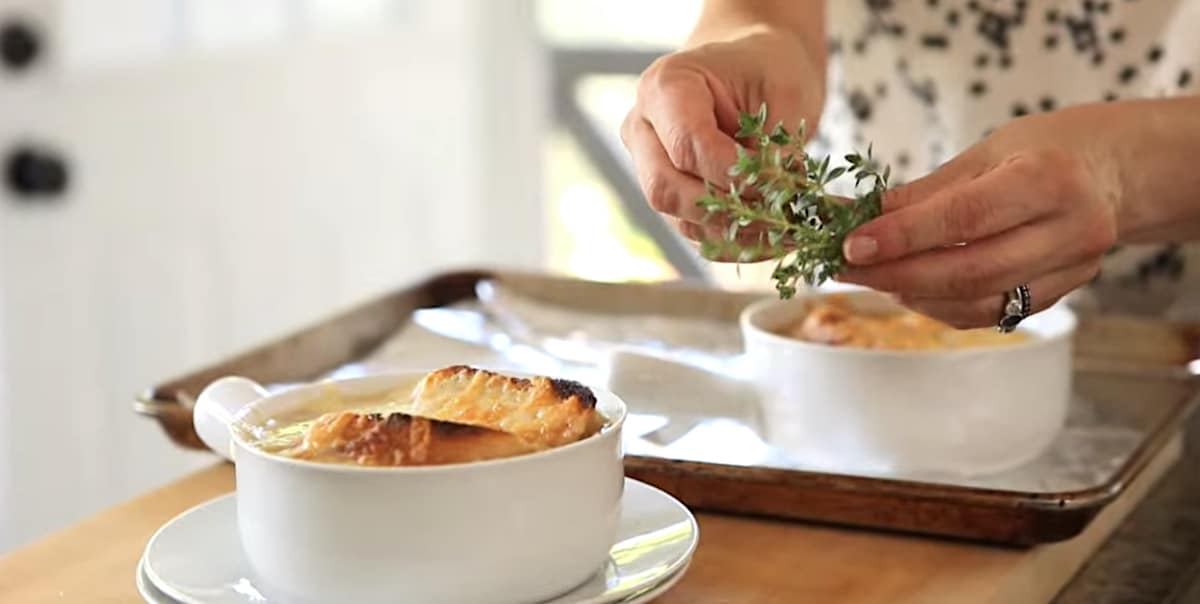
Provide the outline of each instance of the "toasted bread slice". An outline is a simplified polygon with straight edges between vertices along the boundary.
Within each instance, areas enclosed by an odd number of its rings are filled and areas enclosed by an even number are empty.
[[[587,437],[599,431],[604,420],[596,410],[596,398],[590,389],[576,382],[543,377],[517,378],[465,366],[453,366],[429,373],[418,385],[414,393],[412,413],[442,420],[485,427],[510,433],[539,448],[558,447]]]
[[[536,447],[511,434],[478,426],[459,424],[401,413],[381,414],[365,414],[345,411],[327,413],[316,420],[309,428],[302,442],[292,449],[281,453],[293,458],[332,463],[350,463],[369,466],[411,466],[461,463],[516,456],[534,451]]]

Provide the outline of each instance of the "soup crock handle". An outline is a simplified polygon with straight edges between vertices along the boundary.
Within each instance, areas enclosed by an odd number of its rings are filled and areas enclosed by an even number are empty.
[[[198,436],[209,448],[226,459],[232,461],[232,441],[230,426],[236,414],[248,405],[267,396],[268,392],[259,384],[246,378],[235,376],[220,378],[208,385],[198,396],[193,411],[193,425]]]
[[[762,433],[761,413],[758,393],[753,383],[741,377],[736,369],[718,372],[674,360],[668,357],[625,347],[614,347],[610,351],[607,361],[607,388],[629,401],[633,412],[668,415],[722,416],[740,419],[756,432]]]

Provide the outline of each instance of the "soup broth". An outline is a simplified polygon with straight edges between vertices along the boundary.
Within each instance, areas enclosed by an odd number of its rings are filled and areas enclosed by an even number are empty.
[[[412,384],[407,386],[369,395],[351,396],[333,386],[325,387],[318,396],[305,401],[294,408],[257,421],[248,417],[249,429],[243,431],[246,442],[267,453],[285,454],[301,445],[305,437],[320,418],[331,413],[350,412],[360,414],[376,414],[387,416],[396,413],[409,413],[413,405]]]

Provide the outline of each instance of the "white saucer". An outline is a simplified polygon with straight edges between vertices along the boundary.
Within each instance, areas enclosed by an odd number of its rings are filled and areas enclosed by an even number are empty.
[[[610,601],[610,604],[648,604],[671,589],[685,575],[687,568],[687,562],[685,566],[659,583],[648,588],[648,591],[635,592],[630,594],[623,599]],[[137,567],[135,581],[139,593],[148,604],[181,604],[180,601],[174,599],[167,595],[157,588],[145,573],[144,560],[139,560]]]
[[[188,510],[165,524],[150,540],[137,571],[138,590],[150,604],[260,604],[272,602],[255,588],[242,553],[236,526],[236,496],[230,493]],[[685,573],[698,541],[698,529],[694,516],[673,497],[649,485],[626,478],[617,538],[606,567],[585,584],[545,604],[631,604],[647,602],[673,586]]]

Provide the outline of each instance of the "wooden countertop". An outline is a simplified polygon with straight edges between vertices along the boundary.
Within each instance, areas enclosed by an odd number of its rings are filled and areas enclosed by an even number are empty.
[[[865,604],[932,602],[1046,602],[1055,595],[1181,452],[1178,439],[1155,460],[1129,492],[1100,515],[1083,535],[1064,543],[1030,549],[1011,549],[940,540],[701,513],[701,545],[688,573],[672,591],[657,601],[664,604],[755,603],[808,601]],[[222,463],[120,505],[0,559],[0,601],[26,604],[72,602],[97,604],[141,602],[134,583],[134,570],[149,537],[164,523],[189,507],[234,489],[233,467]]]

